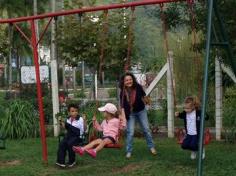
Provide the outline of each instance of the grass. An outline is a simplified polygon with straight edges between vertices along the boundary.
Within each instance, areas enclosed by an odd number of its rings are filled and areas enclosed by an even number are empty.
[[[93,159],[86,155],[81,158],[78,154],[77,159],[78,164],[76,167],[69,169],[61,169],[55,166],[56,155],[58,142],[57,143],[57,138],[47,138],[48,152],[48,165],[42,164],[41,147],[40,139],[14,140],[7,140],[7,150],[0,150],[0,176],[14,176],[18,175],[27,176],[50,176],[54,175],[59,176],[71,176],[78,175],[85,176],[89,175],[104,176],[120,176],[124,175],[135,176],[139,175],[142,176],[192,176],[196,175],[197,160],[192,161],[189,157],[190,153],[186,151],[181,150],[179,146],[174,139],[160,138],[155,138],[158,151],[158,156],[151,156],[150,152],[148,151],[144,140],[135,138],[134,151],[131,159],[125,159],[125,149],[103,149],[98,155],[96,159]],[[236,171],[236,146],[232,144],[227,144],[223,142],[212,142],[206,149],[206,158],[204,161],[203,173],[207,176],[214,176],[235,175]]]

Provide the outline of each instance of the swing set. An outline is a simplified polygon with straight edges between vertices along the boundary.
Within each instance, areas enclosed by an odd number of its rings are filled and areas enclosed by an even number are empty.
[[[40,124],[40,129],[42,148],[42,154],[43,160],[46,164],[48,162],[47,153],[46,137],[44,120],[44,116],[42,96],[42,90],[40,80],[39,68],[38,57],[38,45],[41,41],[43,37],[51,22],[54,21],[56,17],[77,14],[81,14],[89,12],[102,11],[108,11],[109,9],[132,8],[139,6],[159,4],[162,6],[167,3],[184,2],[193,2],[193,0],[141,0],[137,1],[119,4],[104,5],[102,6],[88,7],[80,9],[69,10],[65,11],[42,14],[33,16],[22,17],[7,19],[0,19],[0,24],[8,24],[16,28],[31,46],[32,47],[35,69],[36,76],[37,94],[39,110]],[[228,42],[227,36],[224,29],[219,13],[217,9],[217,0],[208,0],[207,28],[206,43],[206,52],[205,59],[204,74],[202,102],[202,112],[201,116],[205,118],[206,103],[206,99],[208,80],[208,72],[210,53],[211,45],[213,45],[211,42],[211,37],[213,18],[213,10],[220,25],[220,32],[224,34],[223,36],[223,40],[216,44],[221,46],[225,46],[229,54],[232,67],[236,74],[236,62],[232,59],[233,57],[232,51]],[[198,165],[198,176],[202,175],[202,160],[203,140],[204,118],[201,119],[200,140],[199,150]],[[45,19],[49,18],[48,22],[44,28],[38,40],[37,41],[36,32],[35,21],[41,19]],[[24,33],[18,24],[22,22],[29,22],[31,31],[31,36],[29,37]],[[126,68],[128,68],[130,63],[130,59],[127,59],[127,64]],[[103,50],[101,54],[100,60],[102,61]],[[168,48],[166,43],[166,52]],[[129,58],[130,53],[128,53],[127,56]]]

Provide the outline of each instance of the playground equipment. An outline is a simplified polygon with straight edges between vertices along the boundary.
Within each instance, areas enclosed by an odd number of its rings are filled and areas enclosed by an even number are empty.
[[[179,128],[179,130],[178,128],[176,134],[177,142],[178,144],[182,144],[185,136],[186,134],[184,129],[183,128]],[[204,145],[208,145],[210,142],[212,138],[209,128],[207,128],[204,133]]]
[[[113,143],[105,145],[105,148],[115,148],[119,149],[122,148],[123,144],[122,142],[123,138],[123,135],[122,130],[119,130],[118,136],[117,136],[115,140],[118,142],[116,143],[113,144]],[[102,133],[101,135],[101,132],[96,132],[94,128],[92,127],[90,128],[92,128],[89,134],[90,134],[89,136],[89,140],[88,138],[89,142],[90,142],[100,137],[101,137]]]
[[[115,4],[103,6],[91,7],[80,9],[70,10],[66,11],[43,14],[34,16],[23,17],[8,19],[1,19],[0,23],[7,23],[13,25],[31,45],[33,50],[34,61],[36,73],[37,89],[37,94],[39,107],[40,117],[40,129],[42,144],[43,151],[42,153],[44,162],[48,163],[47,162],[47,153],[46,138],[44,122],[44,117],[42,97],[40,79],[38,57],[38,45],[52,20],[57,17],[61,16],[81,13],[98,11],[111,9],[128,8],[138,6],[148,5],[155,4],[161,4],[179,2],[189,2],[189,0],[141,0],[127,3],[119,4]],[[206,47],[205,63],[204,70],[204,74],[202,102],[202,112],[201,116],[205,117],[206,106],[207,96],[208,74],[209,63],[210,53],[211,46],[221,46],[225,48],[229,55],[232,68],[234,73],[236,73],[236,62],[233,58],[233,53],[228,40],[224,27],[223,22],[219,13],[217,5],[217,0],[208,0],[207,28]],[[221,40],[216,42],[211,42],[212,27],[213,21],[213,10],[216,17],[216,19],[219,25],[221,35],[223,36]],[[198,176],[202,175],[202,162],[203,140],[204,118],[201,119],[200,142],[199,148],[198,167]],[[47,24],[37,42],[36,36],[35,20],[43,19],[45,18],[49,18],[48,24]],[[31,38],[28,37],[21,29],[18,25],[19,22],[30,22],[31,28]]]

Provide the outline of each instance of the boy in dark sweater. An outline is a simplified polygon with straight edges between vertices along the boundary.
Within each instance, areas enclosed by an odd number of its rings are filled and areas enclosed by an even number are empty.
[[[61,142],[60,142],[57,154],[57,160],[56,165],[57,165],[64,168],[65,166],[66,168],[65,161],[66,153],[68,150],[68,156],[69,160],[68,163],[68,167],[72,167],[76,164],[75,157],[75,153],[72,149],[72,146],[77,145],[79,145],[82,141],[82,136],[84,132],[86,129],[87,124],[86,123],[85,117],[83,118],[78,115],[78,110],[79,110],[78,106],[74,104],[70,104],[68,107],[68,111],[69,117],[64,121],[66,122],[60,122],[60,125],[65,128],[67,132],[65,136]]]

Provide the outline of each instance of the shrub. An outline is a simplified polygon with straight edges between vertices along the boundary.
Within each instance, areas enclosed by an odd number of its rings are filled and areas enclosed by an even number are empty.
[[[5,136],[12,139],[34,137],[38,136],[39,128],[37,111],[35,111],[34,106],[26,101],[18,100],[13,100],[12,102],[11,100],[5,110],[5,114],[0,120],[0,132]]]
[[[82,89],[78,91],[75,91],[74,93],[76,98],[86,98],[86,95],[84,90]]]
[[[235,88],[228,88],[225,93],[225,96],[223,102],[223,110],[224,108],[223,115],[223,123],[225,134],[225,138],[226,142],[234,143],[236,140],[236,117],[235,119],[236,113],[236,93]]]
[[[116,98],[117,96],[117,89],[109,89],[108,92],[110,98]]]

